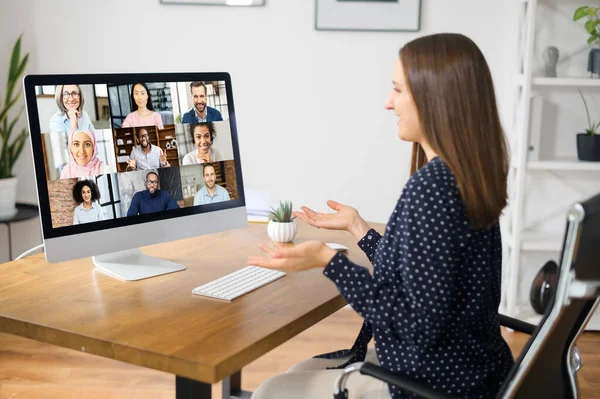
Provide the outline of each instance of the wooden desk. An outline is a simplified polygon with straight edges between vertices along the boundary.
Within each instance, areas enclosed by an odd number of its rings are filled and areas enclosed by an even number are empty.
[[[248,254],[259,253],[258,243],[268,241],[265,224],[250,224],[246,228],[143,248],[143,252],[186,265],[185,271],[134,282],[121,282],[95,269],[90,258],[49,265],[42,254],[0,265],[0,331],[141,366],[164,371],[176,375],[177,398],[211,398],[210,384],[224,380],[224,390],[239,390],[241,385],[241,368],[344,306],[345,302],[334,285],[317,269],[287,276],[228,303],[190,294],[193,288],[245,266]],[[316,229],[299,220],[297,242],[315,239],[344,244],[350,248],[349,257],[358,264],[371,265],[350,234]],[[383,231],[384,225],[376,225],[377,230]]]

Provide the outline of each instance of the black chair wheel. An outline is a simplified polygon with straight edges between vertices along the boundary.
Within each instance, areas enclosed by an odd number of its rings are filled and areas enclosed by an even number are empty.
[[[552,293],[556,287],[558,268],[557,263],[551,260],[546,263],[539,271],[536,275],[533,281],[530,292],[530,302],[534,310],[539,314],[543,315],[548,307],[549,305]]]

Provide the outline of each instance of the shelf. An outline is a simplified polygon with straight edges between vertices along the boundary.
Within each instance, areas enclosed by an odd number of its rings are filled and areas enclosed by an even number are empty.
[[[591,88],[597,87],[600,88],[600,78],[572,77],[573,78],[563,77],[552,78],[544,77],[532,77],[532,86],[537,87],[554,87]],[[517,84],[521,86],[524,85],[525,79],[524,75],[520,74],[517,77]]]
[[[562,247],[562,234],[552,233],[546,233],[528,232],[526,231],[521,233],[521,250],[526,251],[532,251],[551,252],[560,251]],[[509,246],[512,246],[512,235],[507,235],[507,239],[506,241]]]
[[[600,162],[581,161],[570,158],[560,158],[552,160],[534,161],[528,162],[527,167],[531,170],[548,170],[571,171],[593,171],[600,172]]]

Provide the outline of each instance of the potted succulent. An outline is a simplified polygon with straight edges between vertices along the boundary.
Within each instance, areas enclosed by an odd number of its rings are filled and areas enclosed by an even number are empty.
[[[268,231],[268,235],[271,240],[284,243],[290,242],[295,238],[297,231],[297,226],[294,220],[296,216],[292,216],[292,203],[288,201],[280,201],[280,207],[277,209],[272,209],[269,215],[269,222],[267,227]]]
[[[588,108],[584,97],[580,90],[578,90],[584,104],[585,109],[588,122],[588,127],[585,133],[577,133],[577,145],[578,159],[584,161],[600,161],[600,135],[596,134],[600,126],[600,122],[591,122]]]
[[[587,41],[589,45],[593,44],[600,45],[600,18],[598,15],[600,7],[587,6],[583,6],[576,9],[573,18],[574,21],[578,21],[584,18],[587,18],[584,27],[590,36]],[[588,70],[592,75],[596,74],[600,75],[600,48],[595,48],[590,51],[588,59]]]
[[[11,110],[16,104],[21,94],[21,89],[19,84],[27,63],[28,57],[28,53],[21,59],[21,38],[20,36],[13,48],[10,61],[5,99],[3,105],[0,97],[0,141],[1,145],[0,154],[0,220],[9,219],[15,215],[17,211],[16,206],[16,197],[17,177],[13,175],[12,169],[22,150],[26,141],[28,134],[27,130],[24,128],[13,137],[13,131],[18,120],[23,111],[23,107],[15,114],[11,118],[9,114]]]

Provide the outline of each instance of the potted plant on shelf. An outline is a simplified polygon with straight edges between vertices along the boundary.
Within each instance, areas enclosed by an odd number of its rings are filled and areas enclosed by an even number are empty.
[[[13,175],[12,170],[23,148],[27,138],[28,131],[24,128],[13,137],[13,131],[18,120],[23,111],[23,107],[10,119],[9,113],[16,104],[21,94],[20,84],[19,86],[20,79],[24,72],[28,59],[29,53],[21,59],[21,38],[20,36],[13,48],[10,60],[6,92],[3,105],[0,97],[0,138],[2,146],[0,152],[0,220],[8,219],[14,216],[17,212],[16,205],[16,199],[17,177]]]
[[[591,122],[591,121],[587,104],[581,90],[578,90],[584,104],[585,109],[588,122],[588,127],[585,133],[577,133],[577,145],[578,159],[584,161],[600,161],[600,135],[596,134],[600,126],[600,122]]]
[[[274,241],[284,243],[290,242],[295,238],[297,231],[297,226],[294,220],[296,216],[292,216],[292,203],[288,201],[280,201],[280,207],[277,209],[272,209],[269,215],[269,222],[267,228],[269,238]]]
[[[600,11],[600,7],[587,6],[583,6],[576,9],[573,18],[574,21],[578,21],[584,18],[588,18],[584,26],[584,27],[590,35],[587,42],[591,45],[592,44],[600,45],[600,19],[597,13]],[[596,74],[600,76],[600,48],[595,48],[590,51],[588,59],[588,70],[592,75]]]

